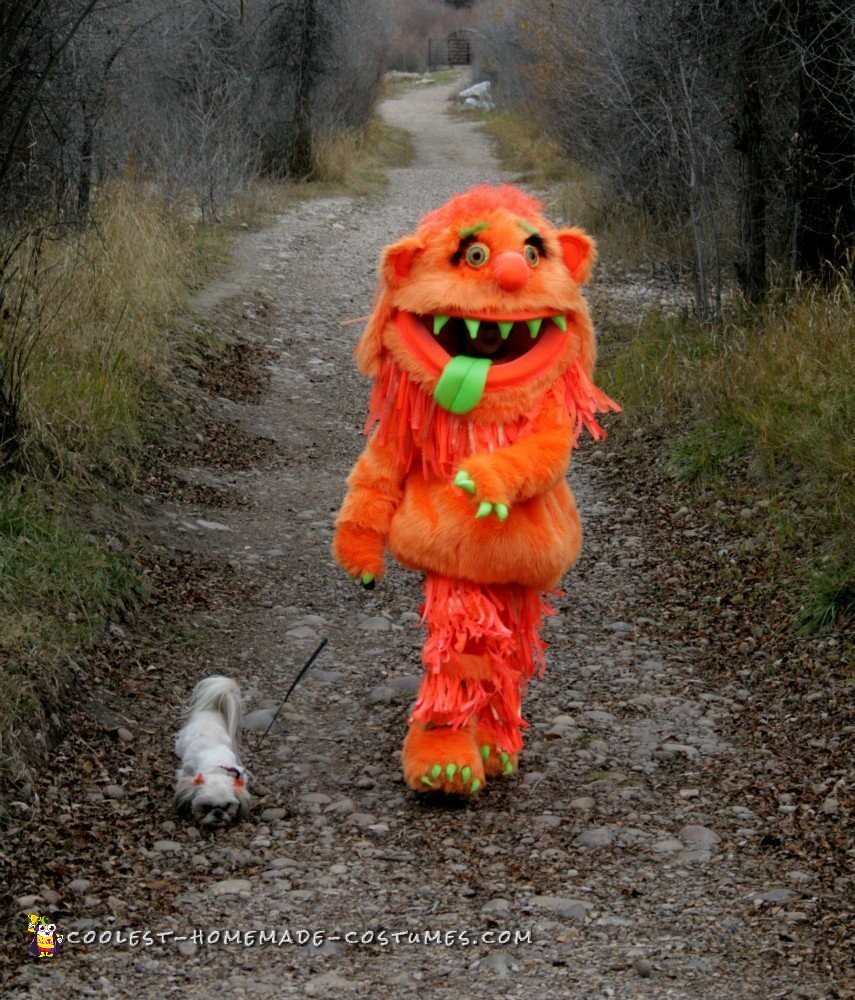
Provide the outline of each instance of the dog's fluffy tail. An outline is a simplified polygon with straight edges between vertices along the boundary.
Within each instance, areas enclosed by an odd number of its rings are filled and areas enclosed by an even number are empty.
[[[232,739],[237,739],[242,713],[242,705],[239,686],[233,679],[223,676],[212,676],[199,682],[194,689],[188,709],[188,715],[207,710],[217,712],[223,716],[228,731]]]

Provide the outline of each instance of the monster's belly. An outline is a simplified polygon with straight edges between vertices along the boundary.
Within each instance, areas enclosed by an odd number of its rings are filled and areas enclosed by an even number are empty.
[[[494,513],[478,520],[474,517],[478,505],[469,494],[447,482],[411,475],[406,482],[403,498],[392,520],[387,547],[398,561],[413,569],[468,579],[480,583],[516,583],[541,589],[552,588],[577,558],[581,547],[581,524],[571,492],[563,480],[548,493],[512,505],[507,520],[501,523]]]

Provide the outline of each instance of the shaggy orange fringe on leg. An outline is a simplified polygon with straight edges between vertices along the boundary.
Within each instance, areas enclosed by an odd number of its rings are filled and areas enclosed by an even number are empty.
[[[512,584],[486,585],[430,574],[426,578],[423,620],[429,632],[423,650],[425,674],[410,720],[412,726],[429,727],[432,743],[442,742],[444,732],[449,740],[459,742],[461,729],[477,747],[490,747],[485,763],[488,774],[508,774],[508,760],[514,768],[522,743],[521,729],[527,726],[521,715],[521,701],[527,684],[536,671],[542,673],[545,666],[545,644],[538,634],[543,615],[555,613],[538,590]],[[412,770],[405,746],[405,773]],[[416,788],[422,772],[417,773],[416,782],[407,779]]]

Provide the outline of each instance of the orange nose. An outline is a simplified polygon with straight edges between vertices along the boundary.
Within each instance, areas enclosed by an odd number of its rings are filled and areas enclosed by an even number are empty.
[[[521,254],[511,251],[506,251],[499,254],[494,260],[493,269],[495,278],[501,288],[507,291],[518,291],[524,286],[528,279],[530,268]]]

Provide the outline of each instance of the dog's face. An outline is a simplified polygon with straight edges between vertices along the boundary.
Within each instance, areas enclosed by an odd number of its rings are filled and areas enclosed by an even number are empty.
[[[187,812],[199,826],[209,828],[225,827],[248,813],[250,798],[243,779],[224,769],[212,772],[201,773],[181,779],[176,790],[175,803],[179,812]]]

